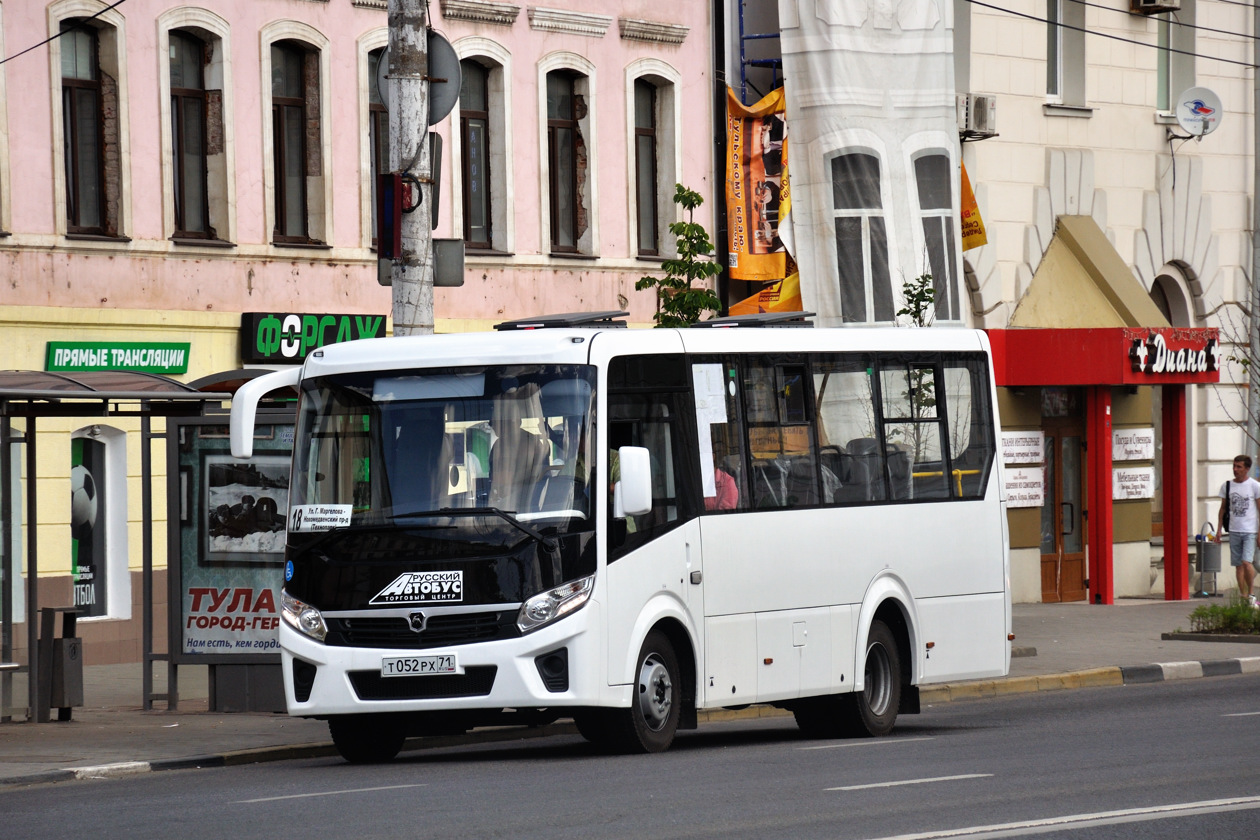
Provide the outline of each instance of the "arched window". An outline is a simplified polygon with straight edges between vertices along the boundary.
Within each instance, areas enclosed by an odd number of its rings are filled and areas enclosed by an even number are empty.
[[[928,267],[933,279],[935,318],[939,320],[960,321],[960,310],[956,279],[957,249],[954,233],[952,187],[953,177],[949,158],[946,154],[928,153],[914,159],[915,178]]]
[[[836,241],[842,320],[847,323],[890,322],[895,318],[889,263],[887,228],[882,206],[880,161],[875,155],[864,152],[838,154],[831,162]]]

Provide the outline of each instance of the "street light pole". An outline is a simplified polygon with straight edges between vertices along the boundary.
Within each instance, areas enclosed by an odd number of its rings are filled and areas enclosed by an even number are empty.
[[[389,96],[390,171],[402,173],[414,191],[418,187],[421,195],[417,212],[403,214],[401,221],[402,253],[393,261],[391,274],[394,335],[432,334],[434,330],[434,274],[431,218],[433,195],[432,163],[428,144],[429,100],[428,22],[426,0],[388,0],[389,48],[388,86]],[[409,203],[417,203],[414,192]]]

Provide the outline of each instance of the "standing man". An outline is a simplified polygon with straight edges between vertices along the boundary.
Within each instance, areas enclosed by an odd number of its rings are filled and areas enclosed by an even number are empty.
[[[1219,494],[1222,500],[1217,519],[1217,534],[1221,533],[1227,504],[1229,512],[1229,537],[1231,564],[1236,570],[1239,592],[1253,608],[1258,605],[1252,589],[1256,574],[1252,563],[1260,536],[1260,483],[1248,476],[1253,462],[1249,455],[1237,455],[1233,461],[1233,480],[1224,484]]]

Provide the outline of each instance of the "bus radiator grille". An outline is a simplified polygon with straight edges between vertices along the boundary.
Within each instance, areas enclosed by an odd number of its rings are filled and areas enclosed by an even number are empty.
[[[424,633],[415,633],[404,617],[329,617],[325,644],[332,646],[407,649],[422,649],[512,638],[520,635],[515,623],[516,611],[495,611],[429,616]]]
[[[497,672],[497,666],[485,666],[469,666],[464,674],[412,676],[404,677],[382,677],[378,671],[354,671],[347,673],[357,696],[361,700],[397,700],[481,696],[491,693]]]

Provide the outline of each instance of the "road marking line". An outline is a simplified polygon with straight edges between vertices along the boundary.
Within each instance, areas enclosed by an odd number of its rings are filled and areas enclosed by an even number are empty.
[[[826,788],[825,791],[849,791],[892,787],[937,782],[993,777],[992,774],[965,774],[958,775],[888,782]]]
[[[1173,818],[1248,809],[1260,808],[1260,796],[1214,800],[1074,815],[985,826],[977,826],[884,837],[878,840],[947,840],[951,838],[997,838],[1096,827],[1103,825]]]
[[[933,740],[933,737],[926,736],[922,737],[868,740],[840,743],[798,747],[799,750],[822,750],[855,747],[889,745]]]
[[[355,789],[287,795],[235,801],[231,804],[246,804],[277,801],[326,796],[414,788],[427,786],[427,783],[415,784],[397,785]]]
[[[1236,717],[1255,716],[1260,715],[1260,711],[1255,712],[1239,713],[1232,713],[1221,715],[1227,717]]]

